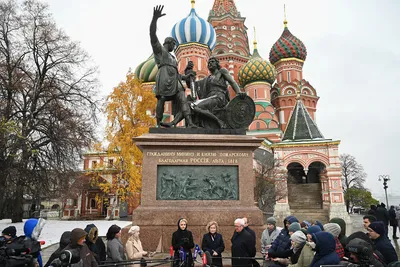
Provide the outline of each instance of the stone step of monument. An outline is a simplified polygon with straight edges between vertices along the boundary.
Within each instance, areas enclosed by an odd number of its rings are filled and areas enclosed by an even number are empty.
[[[297,209],[291,208],[291,214],[297,218],[300,222],[306,220],[310,222],[318,220],[322,222],[323,223],[327,223],[329,220],[329,215],[327,210],[319,209]]]
[[[318,210],[322,208],[322,202],[309,204],[308,205],[300,204],[294,204],[293,202],[289,202],[291,209],[299,210],[309,210],[313,211],[314,210]]]

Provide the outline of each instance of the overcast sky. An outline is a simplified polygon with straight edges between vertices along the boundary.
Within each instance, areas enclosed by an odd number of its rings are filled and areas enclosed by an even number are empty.
[[[312,84],[320,97],[317,108],[317,124],[325,137],[341,140],[340,153],[352,154],[364,167],[368,175],[367,184],[376,197],[384,193],[382,183],[377,181],[379,174],[389,174],[391,178],[389,185],[389,193],[400,196],[400,181],[398,177],[397,161],[400,148],[399,142],[400,130],[399,122],[400,88],[397,84],[400,76],[400,1],[392,0],[373,0],[297,1],[236,0],[236,6],[246,20],[251,47],[253,38],[253,25],[257,28],[258,51],[264,58],[268,58],[270,48],[283,32],[283,4],[286,4],[288,25],[291,32],[303,41],[307,48],[308,55],[304,65],[304,78]],[[129,67],[133,70],[152,53],[149,39],[149,24],[151,20],[153,5],[164,4],[166,16],[160,19],[158,27],[158,36],[162,39],[170,35],[171,29],[177,21],[187,16],[190,10],[190,0],[54,0],[47,0],[56,22],[73,40],[80,41],[83,48],[90,54],[100,70],[101,91],[105,95],[109,94],[114,86],[124,79]],[[196,11],[202,18],[207,19],[214,0],[196,0]]]

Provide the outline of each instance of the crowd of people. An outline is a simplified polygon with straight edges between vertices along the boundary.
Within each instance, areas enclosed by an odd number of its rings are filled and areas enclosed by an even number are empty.
[[[262,257],[256,257],[256,233],[249,227],[247,218],[239,218],[234,221],[234,232],[231,238],[231,262],[233,267],[259,267],[260,263],[265,267],[281,267],[285,266],[294,267],[318,267],[324,265],[342,265],[375,266],[379,267],[399,265],[397,253],[388,237],[389,224],[398,227],[400,218],[400,210],[395,210],[393,206],[388,212],[383,203],[377,207],[373,206],[363,218],[364,231],[357,231],[346,237],[346,222],[340,218],[333,218],[328,223],[300,221],[293,215],[285,218],[283,222],[283,228],[277,227],[277,220],[273,217],[268,218],[266,228],[262,233],[260,241],[260,246]],[[121,228],[114,224],[108,229],[106,237],[106,244],[99,238],[97,227],[93,224],[88,224],[85,229],[76,228],[71,231],[67,231],[62,234],[59,244],[59,248],[52,254],[47,262],[43,264],[40,249],[39,236],[45,220],[39,219],[30,219],[25,222],[23,236],[17,236],[16,229],[13,225],[2,230],[2,236],[0,240],[3,246],[14,247],[18,244],[29,241],[29,253],[33,255],[36,261],[36,266],[42,267],[57,266],[61,254],[66,251],[75,251],[76,259],[68,262],[72,266],[93,267],[115,263],[140,267],[140,260],[144,257],[149,256],[150,252],[144,251],[139,237],[140,227],[135,225],[128,230],[129,237],[125,245],[121,241]],[[184,254],[184,267],[193,267],[197,252],[208,254],[212,261],[207,263],[211,266],[222,267],[225,244],[216,221],[209,222],[206,227],[206,234],[202,237],[201,248],[194,243],[192,232],[188,230],[188,221],[184,218],[180,218],[177,223],[177,230],[172,234],[171,251],[174,256],[172,266],[182,266],[182,254]],[[397,229],[393,228],[393,239],[398,239],[396,235]]]
[[[1,246],[6,250],[20,251],[24,255],[28,254],[33,257],[34,262],[33,266],[41,267],[60,266],[98,267],[100,265],[104,265],[132,260],[140,259],[148,254],[143,249],[139,237],[140,228],[137,226],[132,226],[128,232],[130,236],[124,248],[121,239],[121,228],[116,225],[109,226],[106,236],[107,242],[105,244],[98,234],[98,228],[93,224],[88,224],[85,229],[76,228],[71,231],[65,231],[61,236],[59,246],[51,255],[46,263],[43,263],[41,253],[39,237],[41,230],[44,226],[45,220],[39,219],[28,219],[24,225],[24,235],[18,237],[15,226],[10,226],[2,230],[2,235],[0,239]],[[71,256],[67,263],[60,262],[60,255],[67,251]],[[22,260],[20,265],[16,262],[13,266],[28,266]],[[10,266],[4,259],[4,263],[0,261],[0,266]],[[36,244],[31,242],[37,242],[37,249],[32,251]]]

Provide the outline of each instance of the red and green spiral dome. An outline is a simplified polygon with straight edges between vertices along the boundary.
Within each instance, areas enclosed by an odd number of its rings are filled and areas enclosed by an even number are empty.
[[[307,51],[305,46],[302,41],[295,36],[291,33],[286,24],[284,30],[280,37],[275,43],[271,49],[269,57],[271,63],[274,64],[282,59],[289,58],[296,58],[301,60],[305,60],[307,55]]]

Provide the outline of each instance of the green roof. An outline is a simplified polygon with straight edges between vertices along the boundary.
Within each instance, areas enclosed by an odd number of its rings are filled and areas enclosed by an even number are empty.
[[[316,124],[312,119],[309,113],[304,105],[302,100],[298,99],[288,123],[288,125],[283,136],[282,141],[290,141],[307,140],[324,139],[324,138],[321,132],[318,128]]]

